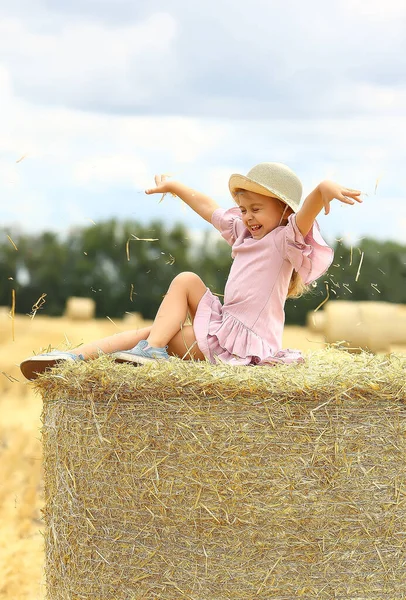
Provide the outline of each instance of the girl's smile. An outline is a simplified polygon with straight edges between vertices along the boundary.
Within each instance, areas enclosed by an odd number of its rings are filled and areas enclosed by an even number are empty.
[[[254,239],[260,239],[269,233],[278,226],[286,223],[287,218],[293,211],[283,202],[277,198],[267,196],[244,190],[242,190],[236,194],[236,200],[241,212],[242,220]]]

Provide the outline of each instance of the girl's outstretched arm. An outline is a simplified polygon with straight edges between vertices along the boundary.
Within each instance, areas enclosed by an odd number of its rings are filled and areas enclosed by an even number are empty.
[[[144,192],[147,194],[160,194],[171,193],[177,195],[198,214],[207,221],[211,223],[211,218],[213,213],[219,206],[213,199],[177,181],[167,180],[165,175],[155,175],[155,181],[156,187],[148,189]]]
[[[333,199],[337,199],[344,203],[348,204],[363,203],[360,197],[361,191],[348,188],[342,186],[329,180],[325,180],[318,185],[306,198],[302,206],[296,215],[296,223],[303,236],[307,235],[311,228],[315,219],[324,207],[326,216],[330,211],[330,203]]]

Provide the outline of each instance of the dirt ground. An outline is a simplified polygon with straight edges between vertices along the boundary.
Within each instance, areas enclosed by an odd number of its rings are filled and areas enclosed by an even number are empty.
[[[18,365],[23,358],[50,346],[62,349],[113,334],[128,328],[129,324],[121,321],[113,323],[108,320],[95,320],[84,322],[40,316],[31,319],[27,316],[16,316],[14,323],[14,342],[12,332],[12,322],[8,315],[0,314],[0,508],[0,600],[42,600],[45,595],[43,575],[43,546],[41,512],[43,492],[42,483],[40,430],[41,398],[35,395],[20,373]],[[322,336],[300,327],[286,327],[283,346],[305,350],[322,348],[325,343]]]

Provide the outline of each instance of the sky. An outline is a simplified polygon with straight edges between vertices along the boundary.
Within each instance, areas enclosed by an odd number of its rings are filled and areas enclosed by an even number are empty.
[[[290,166],[303,181],[304,197],[324,178],[363,191],[364,204],[349,207],[334,201],[329,215],[318,218],[323,233],[329,241],[343,237],[352,243],[365,236],[406,243],[406,3],[402,0],[249,0],[207,0],[200,2],[173,0],[22,0],[0,3],[0,225],[29,232],[52,230],[61,232],[111,218],[134,219],[147,223],[157,218],[171,225],[179,221],[197,233],[211,227],[176,198],[144,195],[143,190],[152,186],[154,173],[168,173],[192,187],[212,196],[222,207],[233,206],[227,187],[230,173],[247,173],[257,162],[281,162]]]

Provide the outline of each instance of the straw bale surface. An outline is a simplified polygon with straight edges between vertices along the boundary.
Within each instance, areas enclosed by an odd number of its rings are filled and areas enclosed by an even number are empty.
[[[309,598],[361,600],[406,598],[406,417],[405,382],[406,356],[374,356],[329,349],[309,354],[305,364],[272,368],[189,363],[176,360],[137,368],[113,364],[107,356],[88,363],[66,364],[40,377],[35,384],[43,397],[43,435],[45,470],[46,574],[49,600],[132,600],[151,599],[236,600]]]

